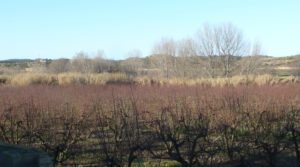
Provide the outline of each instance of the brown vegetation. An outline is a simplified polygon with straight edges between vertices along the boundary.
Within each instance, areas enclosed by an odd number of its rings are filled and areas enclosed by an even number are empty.
[[[42,149],[47,152],[53,157],[56,164],[80,164],[106,166],[131,166],[139,164],[149,166],[151,161],[153,167],[166,162],[176,162],[180,165],[188,167],[195,166],[235,165],[248,166],[294,166],[300,163],[299,148],[300,135],[299,122],[299,104],[300,85],[296,83],[290,84],[260,85],[252,84],[235,86],[229,85],[211,87],[207,85],[167,85],[163,86],[153,85],[101,85],[70,85],[58,86],[36,85],[18,87],[0,86],[0,140],[7,143],[26,145]]]
[[[129,58],[121,61],[105,59],[104,52],[100,51],[92,58],[86,53],[80,52],[72,59],[42,60],[13,60],[0,62],[0,142],[25,145],[42,149],[50,155],[56,165],[71,166],[83,165],[90,166],[126,167],[137,166],[178,166],[188,167],[209,166],[300,166],[300,99],[299,61],[297,56],[290,58],[272,58],[261,55],[261,46],[258,42],[253,44],[243,38],[242,31],[230,24],[204,27],[197,37],[176,41],[171,38],[164,38],[154,45],[152,55],[141,59],[141,52],[137,50],[128,53]]]
[[[131,77],[125,74],[121,73],[102,73],[96,74],[68,73],[53,74],[37,73],[21,73],[14,75],[8,75],[0,76],[0,85],[20,86],[37,85],[96,85],[119,84],[125,84],[148,85],[208,85],[213,86],[236,85],[245,85],[249,84],[266,85],[296,83],[300,83],[299,77],[293,76],[280,77],[276,76],[268,75],[239,75],[228,78],[221,77],[213,78],[203,78],[187,79],[179,77],[178,78],[174,77],[169,79],[160,77],[149,77],[145,76],[137,77]]]

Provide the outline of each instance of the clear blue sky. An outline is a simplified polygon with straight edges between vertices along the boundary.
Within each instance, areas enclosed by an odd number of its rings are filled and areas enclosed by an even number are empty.
[[[95,53],[99,50],[104,50],[107,57],[117,59],[125,58],[126,54],[131,50],[136,49],[140,49],[144,55],[148,55],[154,43],[164,37],[172,37],[176,40],[186,37],[190,37],[194,35],[204,23],[218,24],[219,23],[230,22],[239,27],[247,38],[254,39],[259,39],[263,45],[264,51],[267,55],[282,56],[292,55],[300,53],[300,47],[299,43],[300,39],[300,0],[0,0],[0,59],[23,58],[48,58],[73,57],[77,52],[84,51],[91,54]]]

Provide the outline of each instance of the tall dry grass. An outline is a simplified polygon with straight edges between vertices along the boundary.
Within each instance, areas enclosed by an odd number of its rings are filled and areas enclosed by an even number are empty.
[[[232,86],[248,84],[265,85],[281,84],[294,83],[299,83],[300,81],[299,77],[292,76],[282,77],[275,76],[269,75],[257,75],[239,76],[235,76],[228,78],[198,78],[194,79],[178,78],[170,78],[170,79],[158,77],[157,78],[144,76],[140,77],[130,77],[123,73],[99,73],[101,74],[90,73],[92,74],[74,73],[48,74],[44,73],[19,73],[21,74],[9,75],[0,75],[0,84],[3,84],[15,86],[38,85],[38,84],[45,85],[94,85],[117,84],[127,84],[150,85],[200,85],[219,86],[234,85]]]
[[[109,73],[93,74],[71,73],[52,74],[40,73],[20,73],[20,74],[1,76],[0,77],[0,83],[15,86],[39,85],[84,85],[88,84],[95,85],[102,85],[112,83],[129,83],[133,81],[132,79],[121,73]]]
[[[196,85],[207,85],[216,87],[217,86],[221,86],[221,87],[230,85],[234,86],[239,85],[251,84],[264,85],[283,84],[290,83],[298,83],[300,82],[300,78],[298,77],[292,76],[284,77],[280,77],[269,75],[265,74],[267,75],[257,75],[239,76],[235,76],[228,78],[224,78],[220,77],[216,78],[198,78],[194,79],[176,78],[167,79],[165,78],[156,78],[142,77],[134,78],[136,82],[142,85],[156,84],[161,85],[191,85],[189,86]]]

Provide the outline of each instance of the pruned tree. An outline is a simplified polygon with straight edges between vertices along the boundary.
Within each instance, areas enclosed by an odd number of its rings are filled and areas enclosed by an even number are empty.
[[[162,151],[152,150],[152,154],[156,157],[163,157],[166,155],[172,160],[177,161],[182,166],[186,167],[203,166],[208,166],[216,153],[216,149],[213,149],[214,145],[209,138],[209,121],[207,117],[200,111],[195,111],[188,107],[187,103],[183,102],[183,108],[174,108],[170,106],[164,107],[161,109],[159,118],[154,122],[154,126],[155,132],[159,138],[159,145]]]
[[[59,164],[62,165],[68,160],[73,158],[80,153],[81,145],[80,147],[80,142],[86,141],[90,133],[89,128],[90,124],[89,119],[89,113],[82,113],[72,106],[67,103],[63,106],[60,106],[57,111],[42,111],[39,119],[41,123],[37,129],[33,133],[32,131],[32,136],[39,142],[41,149],[49,153],[53,158],[54,164],[57,165]]]
[[[16,113],[16,108],[11,106],[5,105],[1,105],[3,106],[1,110],[0,111],[0,141],[3,142],[11,144],[18,144],[22,143],[22,141],[26,136],[25,132],[23,130],[23,121],[20,115],[17,111]]]
[[[148,131],[146,131],[146,121],[142,117],[143,113],[138,110],[136,104],[136,98],[132,94],[132,98],[128,101],[127,100],[118,98],[113,95],[112,99],[112,107],[110,111],[105,105],[101,104],[96,108],[97,112],[96,121],[96,125],[94,135],[99,141],[100,152],[100,161],[104,163],[104,165],[111,167],[117,167],[126,166],[131,167],[135,160],[139,160],[144,151],[148,150],[152,143],[152,134]]]
[[[287,111],[286,118],[286,125],[284,126],[289,135],[287,136],[288,138],[289,145],[293,151],[296,156],[297,164],[298,167],[300,167],[300,131],[299,124],[300,116],[300,112],[296,107],[292,106],[288,113]]]

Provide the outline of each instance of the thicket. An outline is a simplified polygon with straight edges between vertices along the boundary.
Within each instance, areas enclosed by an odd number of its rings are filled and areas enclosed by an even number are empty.
[[[214,87],[207,85],[188,86],[170,85],[161,86],[153,85],[144,86],[138,85],[105,85],[101,86],[89,85],[82,85],[52,86],[40,85],[20,87],[4,86],[0,87],[0,141],[7,143],[25,145],[38,148],[47,152],[52,157],[55,164],[66,165],[87,165],[119,167],[124,166],[183,166],[187,167],[200,166],[300,166],[300,123],[300,84],[257,85],[256,84],[245,85]]]

